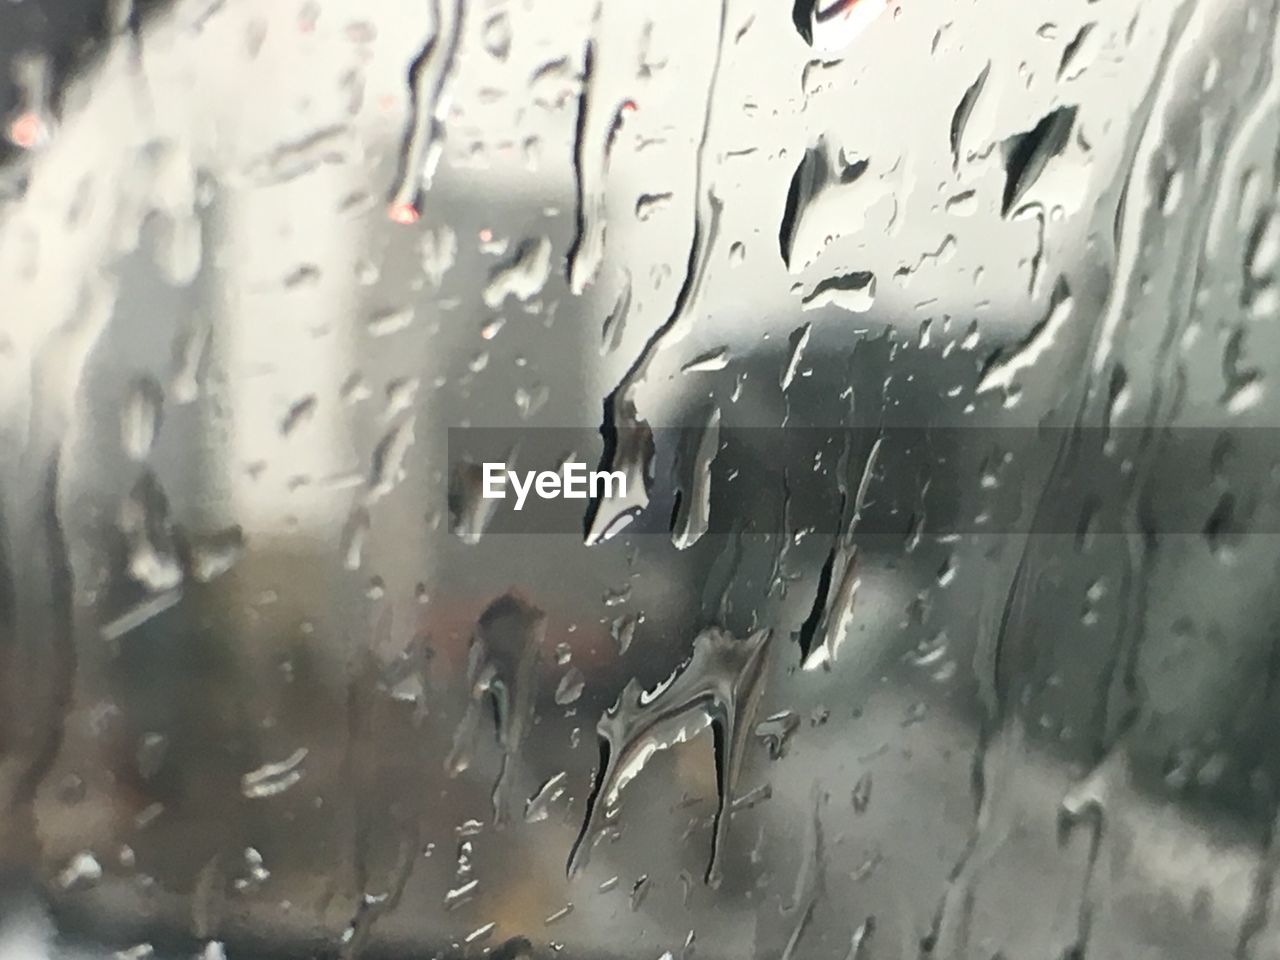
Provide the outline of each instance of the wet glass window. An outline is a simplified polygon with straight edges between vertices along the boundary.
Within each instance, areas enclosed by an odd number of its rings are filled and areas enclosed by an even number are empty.
[[[1278,0],[18,0],[0,0],[0,960],[617,957],[629,960],[1275,960],[1280,957],[1280,595],[1280,85]]]

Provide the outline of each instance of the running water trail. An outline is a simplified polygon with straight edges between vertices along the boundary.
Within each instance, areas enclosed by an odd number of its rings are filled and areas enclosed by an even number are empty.
[[[657,751],[688,741],[710,725],[715,736],[718,798],[710,856],[705,878],[708,884],[718,884],[734,789],[752,728],[761,693],[770,631],[764,629],[742,640],[715,626],[696,636],[690,658],[668,680],[651,691],[644,691],[633,678],[598,723],[601,758],[580,833],[570,853],[566,871],[571,876],[584,865],[618,803],[622,789],[641,772],[648,761]]]
[[[714,60],[706,93],[701,133],[695,155],[694,224],[684,280],[668,320],[656,330],[612,393],[605,400],[601,433],[605,442],[600,469],[628,473],[629,495],[626,502],[597,499],[592,504],[586,519],[585,539],[588,544],[598,543],[614,535],[648,503],[647,488],[631,489],[631,475],[648,476],[647,464],[636,464],[626,459],[629,452],[652,451],[652,435],[648,425],[638,414],[637,397],[658,354],[685,338],[693,326],[700,291],[718,231],[722,203],[706,183],[705,155],[723,52],[728,1],[720,4]]]
[[[465,21],[465,0],[452,0],[446,17],[443,0],[433,0],[431,34],[410,67],[409,82],[412,113],[401,151],[399,172],[390,196],[389,215],[399,223],[413,223],[421,213],[423,197],[429,189],[442,152],[445,136],[444,120],[449,104],[449,86],[456,70],[457,57]]]

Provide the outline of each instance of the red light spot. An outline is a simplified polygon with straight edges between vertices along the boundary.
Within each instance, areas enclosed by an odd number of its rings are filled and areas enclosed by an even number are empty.
[[[17,146],[26,149],[34,148],[41,136],[41,124],[38,118],[34,113],[27,111],[16,117],[9,126],[8,137]]]
[[[416,223],[419,218],[419,211],[410,203],[398,203],[390,206],[388,210],[388,216],[394,222],[401,225],[410,225]]]
[[[492,229],[487,228],[482,228],[479,232],[479,238],[482,243],[488,243],[492,241],[493,237]]]
[[[630,113],[638,110],[638,105],[633,99],[627,99],[622,102],[620,109],[623,112]]]

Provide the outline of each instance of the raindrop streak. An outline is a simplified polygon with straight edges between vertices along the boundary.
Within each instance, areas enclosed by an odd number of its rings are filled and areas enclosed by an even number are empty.
[[[455,263],[457,255],[458,245],[457,236],[447,224],[439,224],[434,230],[430,229],[424,232],[419,246],[422,268],[434,288],[439,288],[445,276]]]
[[[100,635],[105,641],[114,642],[168,610],[177,605],[182,598],[182,590],[177,588],[146,598],[102,625],[100,629]]]
[[[860,586],[855,536],[865,504],[872,477],[877,465],[883,437],[877,437],[868,453],[854,498],[845,534],[837,536],[822,569],[811,613],[801,628],[799,638],[803,669],[812,670],[819,667],[829,670],[852,623],[855,597]]]
[[[479,879],[472,879],[447,891],[444,900],[444,906],[447,911],[453,911],[472,900],[479,885]]]
[[[985,366],[976,390],[980,394],[999,389],[1007,391],[1011,389],[1018,374],[1035,366],[1041,358],[1057,341],[1072,315],[1074,304],[1066,279],[1060,277],[1054,289],[1046,315],[1031,329],[1023,340],[1011,350],[1000,350],[990,357]]]
[[[606,227],[606,181],[610,155],[622,122],[624,107],[632,104],[628,99],[611,110],[605,108],[603,98],[594,93],[597,78],[595,40],[588,40],[585,53],[573,156],[577,206],[576,233],[567,258],[567,280],[573,294],[581,294],[594,279],[604,255]]]
[[[174,404],[192,403],[200,394],[206,357],[211,339],[212,331],[208,321],[202,317],[183,330],[175,340],[173,351],[173,371],[168,391]]]
[[[950,143],[953,160],[953,169],[958,171],[967,126],[990,75],[991,63],[988,61],[973,83],[968,87],[954,110],[950,127]]]
[[[432,33],[410,67],[409,78],[412,118],[402,146],[400,169],[390,199],[390,210],[399,223],[415,222],[421,209],[422,195],[429,189],[443,148],[444,120],[448,105],[448,87],[456,66],[457,55],[464,25],[465,0],[454,0],[447,23],[441,0],[434,0],[432,12]]]
[[[576,207],[575,235],[566,258],[566,278],[573,294],[581,294],[595,279],[603,259],[606,244],[607,184],[612,154],[628,115],[638,110],[629,88],[636,81],[630,59],[618,51],[609,55],[611,44],[624,39],[628,43],[641,30],[637,15],[644,5],[612,4],[597,1],[594,10],[591,36],[587,41],[583,61],[572,157]]]
[[[648,504],[648,489],[645,481],[650,478],[653,449],[652,430],[638,415],[635,398],[657,353],[683,339],[691,329],[702,283],[718,231],[722,202],[705,183],[704,161],[724,44],[727,0],[721,0],[717,22],[715,53],[705,97],[701,132],[695,154],[695,218],[684,280],[669,318],[648,339],[635,361],[604,403],[601,433],[605,443],[600,468],[608,471],[623,470],[627,475],[627,498],[593,501],[585,519],[585,543],[596,544],[615,534]]]
[[[792,960],[796,955],[796,950],[811,922],[817,904],[824,894],[826,886],[826,855],[825,842],[820,815],[820,807],[825,797],[816,781],[812,789],[812,812],[801,861],[795,881],[791,902],[786,912],[798,912],[798,917],[781,955],[781,960]]]
[[[789,338],[789,351],[786,363],[780,376],[779,385],[783,392],[789,388],[796,375],[811,335],[812,324],[806,323],[792,332]]]
[[[570,853],[566,870],[572,876],[584,863],[619,800],[620,791],[639,774],[654,752],[688,740],[710,724],[715,737],[718,798],[706,883],[717,884],[729,821],[728,811],[763,686],[765,656],[771,632],[763,629],[741,640],[721,629],[712,627],[696,636],[690,658],[665,682],[648,693],[632,678],[597,725],[601,757],[580,834]]]
[[[145,376],[137,379],[132,385],[125,400],[121,415],[122,444],[127,455],[135,462],[142,462],[149,456],[158,434],[162,420],[163,392],[159,384],[151,377]]]
[[[630,311],[632,300],[632,284],[629,272],[623,270],[621,287],[615,304],[602,325],[600,355],[603,356],[614,351],[620,346],[625,330],[627,317]]]
[[[392,491],[404,476],[404,459],[414,440],[415,415],[404,414],[390,426],[373,451],[366,495],[366,506],[372,506]]]
[[[672,543],[678,550],[684,550],[694,545],[708,530],[711,506],[711,466],[719,450],[720,408],[716,406],[712,408],[698,437],[691,461],[688,465],[688,475],[680,482],[679,501],[671,529]]]
[[[514,593],[508,593],[494,601],[479,618],[468,653],[468,685],[470,696],[466,711],[455,733],[452,748],[445,762],[447,772],[454,776],[468,768],[481,717],[492,717],[503,760],[492,793],[494,821],[500,823],[506,821],[506,787],[508,768],[516,757],[532,719],[539,652],[546,630],[546,614]]]
[[[1222,355],[1222,375],[1225,386],[1221,402],[1230,414],[1237,415],[1255,405],[1260,398],[1262,373],[1259,369],[1242,366],[1246,333],[1244,327],[1237,327],[1229,336]]]
[[[359,570],[363,563],[363,549],[371,527],[371,517],[368,509],[357,503],[352,509],[343,528],[340,540],[340,554],[342,558],[344,569],[351,571]]]

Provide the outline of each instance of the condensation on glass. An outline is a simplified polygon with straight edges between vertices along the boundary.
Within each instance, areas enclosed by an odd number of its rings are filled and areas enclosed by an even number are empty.
[[[1147,960],[1280,959],[1279,841],[1280,431],[1278,0],[769,0],[387,0],[101,2],[88,20],[37,0],[8,0],[0,204],[0,949],[2,957],[523,957]],[[510,460],[550,451],[626,474],[629,497],[580,505],[572,524],[512,533],[461,447],[488,429],[513,437]]]

